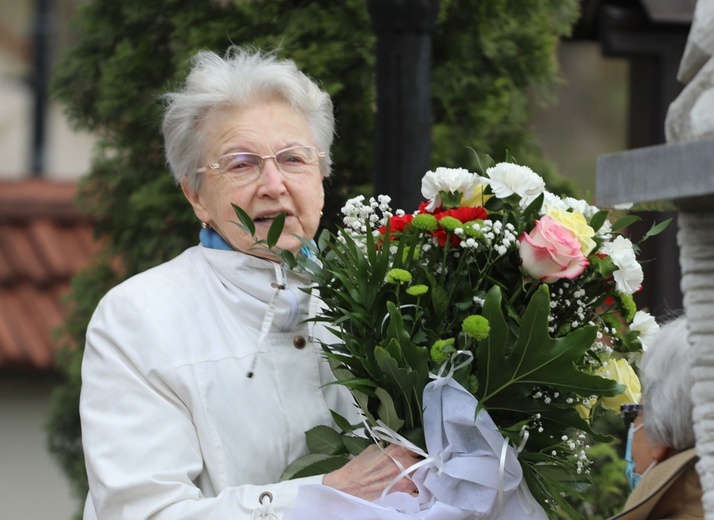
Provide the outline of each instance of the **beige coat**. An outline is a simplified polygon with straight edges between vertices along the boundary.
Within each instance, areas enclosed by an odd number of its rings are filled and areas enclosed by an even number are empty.
[[[704,519],[704,514],[701,500],[702,494],[700,481],[694,465],[698,460],[694,448],[675,455],[658,464],[646,473],[628,498],[622,513],[611,518],[611,520],[645,520],[652,519],[687,520]]]

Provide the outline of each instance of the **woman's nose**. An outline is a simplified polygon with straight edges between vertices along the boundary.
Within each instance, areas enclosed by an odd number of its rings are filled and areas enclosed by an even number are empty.
[[[262,171],[258,179],[260,186],[269,190],[282,190],[285,188],[283,175],[280,169],[277,161],[275,157],[264,158]]]

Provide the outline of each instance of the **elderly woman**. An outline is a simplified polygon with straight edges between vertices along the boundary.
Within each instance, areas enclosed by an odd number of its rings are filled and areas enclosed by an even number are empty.
[[[278,482],[288,463],[307,453],[304,432],[316,425],[332,425],[331,409],[355,423],[357,414],[346,388],[327,384],[333,379],[319,343],[328,333],[310,318],[319,306],[316,297],[302,290],[308,281],[280,263],[274,253],[260,246],[238,225],[232,204],[239,206],[255,221],[257,238],[265,238],[273,219],[283,212],[287,216],[277,247],[299,254],[303,239],[310,240],[318,228],[324,196],[323,181],[330,173],[334,121],[330,97],[291,63],[257,52],[233,48],[223,58],[211,52],[198,52],[184,89],[168,96],[163,129],[169,166],[202,225],[199,244],[166,263],[134,277],[114,288],[100,302],[89,325],[82,369],[81,413],[83,442],[90,489],[84,519],[221,519],[278,518],[293,504],[299,485],[319,482],[370,501],[378,496],[402,470],[416,461],[404,448],[368,449],[341,469],[325,475]],[[403,477],[392,490],[413,493],[415,484]]]
[[[690,394],[692,383],[693,353],[687,338],[687,323],[683,316],[663,326],[642,359],[641,376],[644,393],[642,405],[623,405],[623,416],[627,419],[633,419],[629,429],[626,453],[627,475],[633,490],[627,501],[623,512],[612,518],[633,520],[656,519],[703,519],[704,515],[701,501],[702,491],[695,465],[697,461]]]

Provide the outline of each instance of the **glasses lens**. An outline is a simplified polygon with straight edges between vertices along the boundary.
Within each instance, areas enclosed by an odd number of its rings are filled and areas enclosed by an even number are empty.
[[[281,170],[287,173],[303,173],[310,170],[312,165],[316,164],[318,159],[317,152],[314,148],[308,147],[293,147],[281,151],[276,154],[276,160]]]
[[[220,172],[243,177],[248,177],[254,175],[259,175],[263,160],[260,155],[252,153],[237,153],[235,154],[229,154],[221,157],[218,161]]]

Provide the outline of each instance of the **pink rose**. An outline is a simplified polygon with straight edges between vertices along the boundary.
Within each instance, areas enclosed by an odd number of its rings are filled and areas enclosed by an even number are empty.
[[[523,269],[532,277],[546,283],[551,283],[561,278],[573,279],[581,274],[590,263],[582,252],[579,240],[572,231],[558,223],[549,216],[543,216],[540,220],[535,222],[535,226],[528,235],[525,231],[519,239],[519,253]]]

